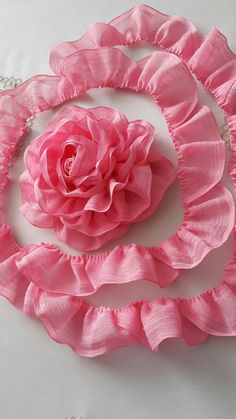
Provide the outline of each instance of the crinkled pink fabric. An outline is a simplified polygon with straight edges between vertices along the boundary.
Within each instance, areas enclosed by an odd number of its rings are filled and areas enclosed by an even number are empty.
[[[224,165],[224,145],[220,138],[214,118],[208,108],[199,104],[197,100],[197,87],[186,66],[177,58],[167,52],[158,52],[136,63],[130,60],[116,49],[97,46],[112,42],[114,45],[132,43],[142,38],[180,56],[188,63],[189,67],[213,94],[227,114],[232,142],[230,173],[235,183],[236,136],[235,95],[236,58],[227,45],[224,37],[215,30],[205,38],[200,37],[191,23],[182,18],[166,16],[146,6],[138,6],[107,25],[100,24],[95,26],[79,41],[64,44],[53,51],[50,62],[57,76],[36,76],[13,91],[3,93],[0,98],[1,136],[1,165],[0,192],[3,205],[3,194],[7,181],[8,166],[17,142],[25,131],[25,121],[30,115],[53,107],[62,102],[78,96],[89,88],[103,86],[125,88],[149,92],[161,108],[165,116],[179,156],[178,176],[180,181],[185,211],[184,223],[175,236],[169,239],[160,247],[146,248],[137,245],[119,246],[112,251],[93,256],[87,255],[73,258],[63,254],[53,245],[37,244],[21,249],[14,240],[8,227],[2,224],[0,235],[0,292],[27,315],[36,316],[44,326],[51,337],[59,342],[68,344],[77,353],[87,356],[96,356],[118,347],[136,342],[156,350],[163,340],[170,337],[178,337],[191,345],[201,343],[210,335],[232,336],[236,334],[236,254],[226,271],[223,280],[219,286],[191,298],[182,299],[158,298],[150,302],[140,301],[115,310],[103,307],[94,307],[85,303],[80,296],[95,292],[103,283],[126,282],[136,279],[149,279],[165,286],[177,268],[189,268],[199,263],[209,250],[220,245],[229,236],[234,220],[234,209],[231,194],[219,183]],[[82,50],[88,43],[95,45],[95,50]],[[54,264],[48,273],[48,263]],[[118,267],[117,277],[114,267]]]
[[[154,212],[168,187],[173,181],[175,177],[175,170],[171,162],[152,149],[151,146],[156,136],[155,128],[147,122],[140,120],[128,122],[125,116],[118,110],[105,107],[86,109],[71,104],[58,111],[41,135],[33,141],[26,151],[25,156],[26,171],[21,175],[20,180],[23,202],[21,210],[30,222],[37,227],[54,228],[59,239],[72,247],[85,251],[97,249],[107,242],[127,232],[131,223],[143,220]]]

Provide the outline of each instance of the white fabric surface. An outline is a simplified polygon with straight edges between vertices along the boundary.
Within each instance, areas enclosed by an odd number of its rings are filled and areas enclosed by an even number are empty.
[[[50,340],[43,328],[35,321],[24,317],[1,298],[0,303],[0,419],[65,419],[72,415],[76,418],[93,419],[234,419],[236,415],[236,338],[210,338],[201,346],[191,348],[176,340],[170,340],[162,344],[158,353],[152,353],[138,346],[121,349],[95,359],[87,359],[77,356],[69,349]],[[135,5],[135,1],[117,0],[0,0],[0,74],[17,76],[25,79],[37,73],[50,73],[48,58],[51,48],[62,40],[79,38],[91,22],[107,21]],[[143,282],[102,288],[97,295],[89,298],[90,302],[118,307],[130,301],[165,294],[169,296],[189,296],[215,285],[221,279],[224,269],[232,254],[231,237],[222,248],[214,251],[194,270],[183,273],[173,286],[161,291],[153,284]],[[227,36],[231,48],[236,50],[236,0],[191,0],[150,0],[148,4],[165,13],[182,15],[190,19],[203,33],[207,33],[214,25]],[[130,119],[143,118],[155,124],[159,133],[159,150],[176,161],[174,149],[169,137],[163,117],[150,98],[104,89],[92,93],[78,102],[82,105],[94,106],[98,104],[119,107]],[[182,220],[181,198],[176,184],[170,190],[156,216],[134,228],[125,239],[129,241],[141,238],[141,242],[148,245],[160,242],[174,232]],[[12,168],[12,181],[8,203],[8,219],[21,244],[42,240],[52,240],[58,244],[52,232],[33,228],[18,212],[20,197],[17,179],[23,168],[22,158]],[[53,113],[47,112],[36,119],[31,137],[32,140],[42,129]],[[213,105],[218,122],[222,123],[222,114],[201,87],[199,96],[203,102]],[[138,49],[132,47],[130,55],[135,58],[150,52],[153,48]],[[61,246],[66,252],[71,249]],[[227,185],[231,186],[226,176]]]

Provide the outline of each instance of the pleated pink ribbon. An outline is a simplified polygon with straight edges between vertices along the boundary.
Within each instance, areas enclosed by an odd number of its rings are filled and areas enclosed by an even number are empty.
[[[176,234],[158,247],[147,248],[133,244],[126,246],[117,246],[114,250],[97,255],[67,256],[52,244],[37,244],[28,246],[23,249],[17,244],[7,226],[2,223],[0,239],[0,293],[26,314],[37,317],[54,340],[71,346],[77,353],[87,356],[96,356],[115,348],[137,342],[156,350],[161,341],[169,337],[180,337],[190,344],[201,343],[209,335],[231,336],[236,334],[236,286],[235,282],[236,252],[219,286],[199,295],[185,299],[158,298],[150,302],[142,301],[114,310],[104,307],[94,307],[82,301],[81,296],[90,294],[106,283],[122,283],[140,279],[152,280],[161,286],[166,286],[175,279],[179,269],[191,268],[200,262],[210,250],[219,246],[228,238],[234,222],[234,207],[231,195],[220,183],[224,165],[224,145],[220,137],[214,117],[208,108],[198,103],[196,84],[186,65],[214,96],[227,115],[231,138],[231,150],[230,173],[235,184],[236,121],[235,112],[235,92],[236,58],[227,45],[225,38],[215,29],[206,37],[200,37],[191,23],[182,18],[166,16],[146,6],[138,6],[108,24],[97,24],[90,29],[81,40],[65,43],[53,50],[50,62],[56,76],[35,76],[14,90],[2,93],[0,99],[1,134],[0,169],[1,216],[4,217],[3,202],[9,164],[17,143],[26,131],[26,121],[31,115],[54,107],[64,102],[77,97],[90,88],[101,87],[127,88],[151,94],[162,110],[178,154],[178,173],[185,212],[183,224]],[[129,44],[143,39],[169,51],[159,51],[135,63],[112,46]]]

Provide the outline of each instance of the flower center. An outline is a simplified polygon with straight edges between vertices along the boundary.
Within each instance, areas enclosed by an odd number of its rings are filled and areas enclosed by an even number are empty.
[[[75,156],[73,156],[68,158],[67,158],[64,163],[64,170],[65,174],[69,176],[75,159]]]

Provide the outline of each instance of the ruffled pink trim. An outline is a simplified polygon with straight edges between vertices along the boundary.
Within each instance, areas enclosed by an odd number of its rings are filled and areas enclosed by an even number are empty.
[[[33,283],[30,283],[22,273],[27,266],[24,252],[29,255],[40,249],[40,245],[33,245],[22,251],[15,243],[8,228],[3,226],[0,233],[0,248],[5,250],[9,242],[9,252],[0,259],[0,292],[26,314],[37,316],[52,338],[59,342],[69,344],[79,355],[96,356],[118,347],[137,342],[156,350],[161,341],[169,337],[180,337],[190,345],[202,342],[210,335],[232,336],[236,334],[236,254],[225,272],[224,279],[219,286],[197,296],[185,299],[158,298],[150,302],[137,302],[116,310],[103,307],[92,307],[81,300],[74,291],[72,281],[65,286],[72,287],[71,295],[61,294],[54,290],[50,290],[51,284],[46,282],[44,290]],[[32,113],[55,106],[53,98],[49,92],[53,91],[55,97],[66,88],[68,94],[64,101],[76,96],[80,93],[75,88],[76,72],[76,67],[80,61],[86,66],[82,56],[90,56],[88,51],[74,54],[62,67],[70,81],[63,77],[36,76],[14,91],[6,93],[0,97],[0,112],[3,122],[1,127],[3,142],[1,153],[1,173],[7,174],[9,164],[16,143],[25,131],[25,120]],[[192,217],[197,214],[196,221],[206,201],[225,202],[224,216],[230,214],[230,228],[232,221],[232,201],[227,191],[220,185],[214,186],[221,177],[223,156],[221,147],[212,147],[206,155],[214,161],[220,156],[218,170],[214,167],[213,172],[217,172],[217,178],[210,186],[208,182],[204,194],[202,188],[199,194],[183,202],[193,210]],[[165,18],[165,26],[162,32],[162,38],[168,44],[176,33],[181,35],[172,52],[179,53],[186,61],[204,43],[190,24],[183,19],[183,28],[176,23],[178,30],[170,30],[176,18],[169,18],[152,10],[151,14],[147,12],[147,20],[154,12]],[[187,119],[187,132],[190,140],[197,138],[196,146],[204,145],[206,151],[209,138],[205,138],[208,128],[201,128],[203,124],[195,125],[194,120],[202,119],[215,131],[215,122],[207,108],[203,106],[195,118],[192,107]],[[235,98],[234,81],[231,86],[226,88],[219,100],[218,91],[214,94],[222,107],[229,102],[229,111],[228,115],[233,145],[230,172],[235,182],[235,170],[233,166],[236,150],[234,133],[236,132],[235,101],[230,102],[229,98]],[[58,254],[60,258],[69,260],[65,268],[71,267],[72,258],[67,258],[53,246],[42,244],[42,250]],[[181,136],[181,127],[176,124],[172,130],[172,134],[178,132],[178,151],[187,150]],[[193,243],[197,236],[197,222],[192,222],[188,243]],[[226,80],[231,76],[235,79],[235,66],[228,72],[229,65],[223,72]],[[93,52],[93,56],[107,54],[108,48]],[[106,85],[109,75],[102,73],[100,83]],[[7,180],[1,176],[0,192],[4,190]],[[145,6],[141,6],[136,14],[140,22],[140,12],[146,14]],[[227,54],[235,64],[235,56],[224,46]],[[34,92],[38,106],[31,95],[31,82],[35,86]],[[127,74],[136,74],[139,70],[133,65]],[[211,139],[215,146],[219,141],[219,136],[214,134]],[[159,255],[163,260],[168,254],[168,249],[164,249],[163,254],[159,251]],[[85,88],[83,79],[76,79],[81,86],[81,92]],[[181,228],[174,238],[182,241]],[[226,63],[220,59],[218,66],[219,71]],[[183,182],[182,191],[188,190],[188,182]],[[186,107],[182,109],[185,116],[189,105],[186,98]],[[181,163],[188,153],[179,159],[181,179]],[[203,211],[204,217],[208,217],[209,209]],[[206,83],[207,88],[213,92],[214,88]],[[149,84],[150,91],[155,94],[152,84]],[[196,136],[191,138],[191,126]],[[117,54],[122,61],[125,56]],[[47,278],[40,279],[42,285]],[[185,168],[183,163],[182,170],[182,178]],[[19,104],[19,114],[15,109]],[[116,74],[114,65],[111,71]],[[195,250],[199,256],[198,245]],[[119,77],[125,76],[119,71]],[[93,79],[89,71],[91,84]],[[165,92],[162,85],[160,92]],[[214,50],[219,52],[219,46]],[[195,71],[198,66],[195,61]],[[17,120],[17,130],[14,124]],[[207,238],[203,236],[202,243]],[[203,201],[206,193],[207,200]],[[6,151],[5,158],[2,152]],[[204,60],[206,67],[208,62]],[[97,87],[94,79],[94,87]],[[154,248],[148,248],[152,252]],[[29,105],[30,111],[26,110]],[[75,69],[73,74],[73,64]]]
[[[52,51],[50,57],[50,66],[56,73],[62,61],[68,56],[90,45],[90,48],[96,48],[100,46],[115,46],[132,44],[141,41],[145,41],[157,46],[163,50],[171,52],[182,58],[197,77],[213,95],[222,109],[226,112],[231,135],[231,144],[233,149],[235,146],[235,126],[236,70],[236,58],[234,53],[230,49],[227,43],[226,37],[215,28],[212,29],[208,35],[204,37],[200,35],[192,23],[188,20],[179,16],[170,16],[162,13],[147,5],[140,4],[107,23],[98,23],[92,24],[84,35],[78,40],[65,42],[55,47]],[[236,172],[236,156],[232,151],[229,166],[231,176],[235,186]]]
[[[116,246],[113,250],[108,252],[94,255],[70,256],[62,253],[55,245],[41,244],[26,247],[17,258],[17,266],[26,277],[31,279],[34,284],[48,291],[63,294],[68,294],[78,296],[85,296],[96,292],[102,285],[116,283],[120,284],[130,282],[141,279],[147,279],[156,283],[161,287],[165,287],[170,280],[174,280],[177,274],[168,264],[162,262],[158,248],[146,248],[137,244],[123,245]],[[194,238],[198,236],[198,223],[195,223],[191,233],[188,233],[188,238],[192,243],[192,250],[193,254],[198,251],[198,245],[202,245],[204,249],[204,242],[201,244]],[[208,211],[211,202],[209,198],[204,211],[204,203],[199,202],[205,217],[204,224],[211,226],[211,215]],[[179,230],[178,234],[173,241],[172,247],[182,242],[182,248],[184,252],[184,241],[186,232]],[[222,201],[213,194],[212,201],[212,207],[219,204],[219,212],[223,208]],[[223,186],[219,185],[219,196]],[[50,272],[47,266],[51,266]],[[219,200],[218,204],[213,201]]]
[[[219,286],[191,298],[178,298],[172,299],[164,297],[157,298],[149,302],[145,301],[139,301],[118,309],[112,309],[105,307],[95,307],[84,302],[80,297],[50,292],[40,288],[26,280],[18,268],[16,262],[19,255],[19,250],[11,236],[9,229],[5,227],[0,230],[0,245],[9,245],[5,261],[0,261],[0,274],[1,294],[27,315],[38,318],[49,334],[57,342],[67,344],[78,354],[86,356],[97,356],[116,348],[126,346],[136,342],[157,351],[160,343],[167,338],[176,337],[183,339],[189,345],[194,345],[203,342],[209,335],[226,336],[236,335],[236,252],[231,263],[225,271],[224,280]]]

